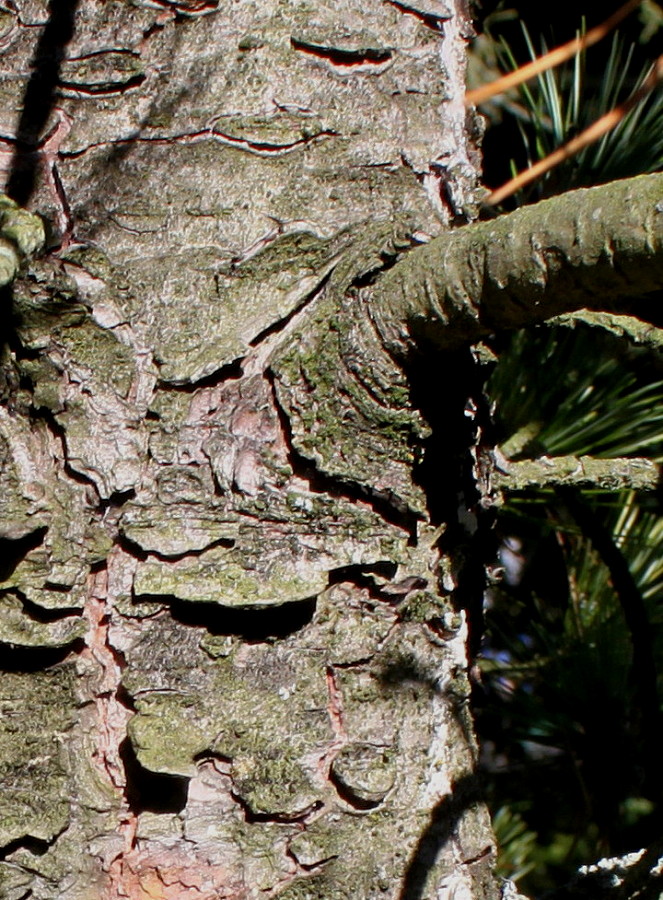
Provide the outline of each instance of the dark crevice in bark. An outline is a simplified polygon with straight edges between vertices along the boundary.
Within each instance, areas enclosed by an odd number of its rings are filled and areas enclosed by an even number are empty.
[[[382,275],[389,270],[409,251],[416,248],[419,245],[415,239],[410,238],[410,243],[406,246],[400,245],[392,250],[381,250],[379,256],[379,263],[365,270],[353,280],[347,291],[348,296],[353,296],[354,292],[375,284]]]
[[[138,87],[145,81],[146,77],[144,74],[137,74],[123,81],[113,82],[107,82],[95,84],[89,83],[80,83],[65,81],[60,81],[60,88],[73,93],[77,95],[80,94],[87,96],[111,96],[124,93],[132,88]]]
[[[165,29],[167,23],[157,19],[147,28],[143,32],[142,37],[144,42],[148,41],[153,35],[158,34]]]
[[[175,391],[185,393],[193,393],[200,389],[218,386],[228,381],[238,380],[243,374],[244,356],[222,366],[218,369],[208,375],[194,381],[184,383],[174,382],[170,382],[166,380],[159,380],[156,385],[157,390]],[[152,418],[159,418],[158,414],[152,413]]]
[[[48,841],[29,835],[16,839],[1,847],[0,848],[0,860],[4,860],[13,853],[19,850],[26,850],[35,856],[42,856],[47,853],[51,845]]]
[[[280,144],[269,142],[256,141],[249,138],[241,137],[217,130],[213,127],[209,133],[210,139],[219,138],[226,142],[230,145],[261,156],[281,155],[306,146],[324,137],[340,137],[339,133],[331,130],[324,130],[290,142]]]
[[[354,670],[359,671],[365,671],[368,666],[372,663],[374,656],[365,656],[367,657],[358,658],[348,662],[342,662],[334,661],[334,670],[343,670],[350,671]]]
[[[51,0],[48,20],[40,35],[31,64],[32,71],[25,92],[18,126],[15,146],[6,187],[6,194],[22,206],[27,205],[35,190],[39,164],[38,150],[42,135],[55,105],[59,83],[61,66],[65,56],[67,46],[73,38],[75,26],[74,22],[79,0]]]
[[[210,750],[204,750],[194,756],[193,761],[197,763],[200,762],[200,763],[208,761],[216,762],[225,767],[230,767],[232,764],[232,758]]]
[[[139,131],[128,137],[96,142],[74,150],[63,151],[59,154],[61,159],[79,159],[90,151],[105,147],[124,149],[123,156],[127,155],[131,148],[140,144],[149,145],[165,145],[192,144],[204,141],[212,141],[230,146],[242,151],[262,157],[279,156],[288,154],[299,149],[304,149],[309,145],[323,138],[330,137],[339,137],[340,133],[330,130],[324,130],[290,142],[280,144],[269,142],[262,142],[216,130],[208,127],[197,131],[179,133],[171,135],[144,135]],[[122,225],[107,213],[108,217],[117,225],[130,233],[144,233],[138,230],[134,230]]]
[[[393,692],[410,691],[413,685],[418,685],[432,693],[439,693],[440,688],[438,670],[425,666],[415,652],[397,651],[385,659],[374,669],[373,674],[386,693]]]
[[[338,859],[338,854],[333,854],[321,860],[311,863],[306,863],[300,862],[289,848],[287,854],[302,871],[308,873],[313,873],[321,869],[334,860]]]
[[[370,800],[360,797],[355,793],[337,777],[332,766],[329,776],[329,779],[341,800],[349,806],[358,811],[365,812],[376,809],[384,803],[384,798],[379,800]]]
[[[418,841],[407,868],[397,900],[421,900],[429,895],[426,884],[429,873],[433,870],[439,853],[453,836],[464,813],[471,807],[481,802],[481,797],[476,776],[467,774],[456,782],[451,793],[444,796],[434,807],[428,824]]]
[[[422,10],[411,4],[402,2],[399,0],[385,0],[385,2],[399,10],[401,13],[412,15],[432,30],[439,33],[442,29],[444,22],[451,18],[451,14],[435,14]]]
[[[39,623],[46,624],[70,618],[78,618],[81,614],[81,609],[74,607],[50,609],[39,605],[29,600],[20,590],[7,592],[13,594],[19,598],[23,606],[25,612],[30,618]],[[60,592],[64,594],[70,592],[70,586],[55,585],[46,581],[45,586],[49,591]]]
[[[329,585],[344,583],[349,583],[362,590],[366,591],[370,599],[386,604],[395,609],[408,600],[412,594],[429,588],[429,580],[425,575],[415,576],[409,576],[399,581],[394,581],[398,566],[390,561],[379,561],[373,564],[365,565],[348,565],[334,569],[329,572]],[[385,584],[375,580],[374,575],[387,580]]]
[[[124,534],[120,534],[117,542],[120,547],[128,553],[141,561],[145,561],[148,559],[155,559],[168,562],[176,562],[183,559],[194,558],[202,556],[209,551],[218,547],[233,548],[236,543],[234,539],[224,538],[220,538],[211,542],[204,547],[199,549],[192,549],[178,553],[169,554],[153,550],[147,551],[143,549],[140,545]]]
[[[359,502],[369,506],[388,523],[403,529],[410,535],[410,544],[415,545],[418,516],[399,498],[390,492],[381,492],[362,485],[320,472],[313,463],[298,454],[296,450],[291,449],[290,461],[295,473],[306,480],[311,491],[333,498],[344,499],[354,503]]]
[[[133,713],[137,713],[137,708],[133,697],[127,690],[124,685],[120,683],[116,692],[117,701],[128,710]]]
[[[380,561],[375,563],[364,565],[358,564],[338,567],[329,571],[328,580],[329,586],[344,583],[349,583],[362,590],[366,590],[370,598],[376,600],[383,600],[388,599],[372,576],[376,575],[390,580],[394,578],[398,567],[393,561]]]
[[[415,472],[416,481],[425,490],[433,524],[447,523],[447,527],[439,542],[440,551],[449,555],[452,561],[456,585],[451,596],[455,609],[467,611],[470,632],[469,649],[471,659],[478,652],[483,630],[483,601],[486,563],[496,555],[492,531],[493,513],[482,506],[483,495],[478,480],[477,468],[484,464],[476,455],[479,430],[487,424],[478,412],[484,407],[483,388],[486,374],[469,349],[445,354],[431,353],[413,362],[409,371],[413,403],[421,410],[432,430],[425,444],[423,458]]]
[[[330,272],[322,278],[320,282],[299,302],[297,306],[286,315],[271,324],[264,329],[250,341],[250,347],[257,347],[269,337],[282,331],[291,322],[293,318],[321,294],[327,284],[332,273]]]
[[[314,44],[309,42],[291,38],[291,46],[296,50],[325,60],[338,67],[347,67],[372,65],[377,66],[383,65],[391,60],[393,56],[393,50],[386,48],[365,48],[354,50],[349,50],[323,45]]]
[[[178,814],[185,808],[190,778],[184,776],[152,772],[144,767],[137,757],[131,741],[127,738],[121,743],[119,751],[123,763],[126,782],[125,794],[130,811],[135,815],[145,812],[163,814]]]
[[[219,0],[151,0],[154,4],[174,13],[176,22],[185,22],[187,19],[211,14],[217,11],[219,4]]]
[[[246,822],[250,824],[257,823],[279,823],[283,824],[298,823],[304,823],[324,805],[322,801],[316,801],[310,805],[305,809],[295,813],[276,812],[270,813],[257,813],[252,810],[245,799],[240,794],[233,790],[231,795],[242,811],[243,816]]]
[[[432,352],[412,361],[408,371],[413,405],[421,410],[432,431],[425,444],[423,456],[415,471],[416,482],[425,490],[429,509],[433,523],[457,522],[459,504],[462,498],[468,508],[478,500],[476,488],[468,474],[470,464],[468,448],[474,444],[473,426],[465,411],[472,392],[471,383],[474,379],[474,361],[468,349],[453,353],[441,354]]]
[[[321,472],[312,460],[308,459],[298,452],[293,443],[290,422],[286,411],[279,402],[272,372],[268,369],[265,373],[270,382],[274,404],[288,449],[288,459],[294,474],[305,480],[311,492],[323,494],[336,499],[344,499],[354,503],[361,502],[369,506],[388,523],[405,530],[410,536],[409,542],[412,546],[416,545],[416,536],[418,517],[402,500],[393,494],[372,489],[364,485]]]
[[[30,673],[44,670],[57,665],[65,660],[72,654],[80,654],[84,647],[83,639],[76,639],[64,647],[51,648],[41,647],[21,647],[0,643],[2,659],[2,670],[6,672],[25,673]]]
[[[169,597],[150,595],[142,595],[135,598],[141,602],[153,602],[162,605],[167,604],[173,619],[185,625],[205,628],[210,634],[238,636],[246,643],[263,643],[285,638],[301,630],[313,621],[318,602],[315,597],[268,607],[257,607],[235,608],[204,602],[188,602]]]
[[[93,490],[96,498],[96,504],[99,509],[107,508],[103,504],[108,502],[112,506],[117,502],[113,499],[125,495],[118,492],[111,494],[109,498],[102,498],[94,481],[91,477],[73,468],[70,463],[66,440],[66,429],[59,423],[51,410],[44,407],[36,408],[32,407],[28,411],[31,420],[37,422],[41,421],[59,443],[61,450],[63,463],[62,467],[65,474],[73,481]]]
[[[103,512],[119,509],[123,507],[128,502],[135,498],[136,494],[135,489],[129,489],[125,491],[116,491],[112,493],[106,498],[100,498],[98,505],[98,511]]]
[[[6,538],[0,538],[0,581],[6,581],[12,574],[20,562],[26,557],[29,552],[42,544],[48,529],[45,525],[26,535],[16,539]]]
[[[0,318],[0,403],[11,411],[15,409],[21,379],[16,360],[18,342],[16,332],[16,323],[12,314],[14,307],[14,297],[12,285],[0,289],[0,310],[2,314]]]

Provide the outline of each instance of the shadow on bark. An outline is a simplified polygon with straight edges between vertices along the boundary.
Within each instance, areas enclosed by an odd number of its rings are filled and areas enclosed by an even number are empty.
[[[39,164],[39,145],[50,116],[54,108],[60,79],[60,72],[66,49],[74,34],[74,18],[80,0],[52,0],[49,9],[49,17],[40,35],[31,64],[31,73],[25,92],[6,189],[7,195],[21,206],[26,206],[35,191]]]
[[[154,772],[145,768],[138,759],[131,741],[127,737],[120,746],[120,755],[123,763],[126,780],[125,792],[130,809],[136,814],[151,812],[158,814],[179,814],[186,805],[189,781],[189,777],[165,773]]]
[[[481,801],[481,797],[477,779],[474,774],[467,774],[454,785],[452,793],[443,797],[432,810],[429,822],[419,839],[406,870],[398,900],[422,900],[426,895],[426,884],[429,874],[435,866],[439,853],[452,837],[462,816],[467,809]]]

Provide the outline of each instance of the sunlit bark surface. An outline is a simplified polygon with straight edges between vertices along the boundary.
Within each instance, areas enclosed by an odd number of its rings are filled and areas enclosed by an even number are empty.
[[[368,284],[410,248],[475,215],[476,126],[462,111],[463,48],[470,26],[463,3],[308,2],[183,0],[16,1],[0,6],[0,159],[9,196],[46,218],[46,253],[5,291],[6,325],[0,417],[1,502],[0,897],[4,900],[73,900],[258,898],[495,898],[492,835],[472,777],[476,754],[467,704],[466,618],[454,601],[455,562],[439,544],[456,517],[466,433],[462,373],[470,357],[444,363],[457,379],[437,414],[449,431],[441,440],[443,485],[418,472],[429,429],[402,364],[376,345],[376,359],[353,355],[342,306],[354,287]],[[28,254],[34,247],[6,205],[3,281],[13,278],[15,245]],[[317,338],[322,332],[342,339],[345,366],[326,370]],[[341,392],[362,412],[342,422],[330,396]],[[359,348],[376,335],[360,318],[353,333]],[[430,407],[440,385],[420,386],[418,390]]]

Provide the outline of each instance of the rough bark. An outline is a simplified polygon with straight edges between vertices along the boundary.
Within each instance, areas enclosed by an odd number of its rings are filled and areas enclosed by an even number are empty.
[[[496,896],[489,825],[473,779],[476,752],[468,712],[464,617],[441,591],[453,587],[452,572],[441,573],[437,525],[427,512],[424,490],[407,479],[345,469],[341,478],[328,474],[294,445],[294,428],[273,387],[277,361],[314,327],[303,318],[378,266],[400,220],[417,241],[473,214],[476,152],[462,107],[462,36],[470,27],[463,4],[268,2],[26,2],[4,5],[0,147],[9,195],[46,217],[48,253],[15,281],[3,368],[1,537],[4,556],[0,625],[4,669],[0,729],[0,894],[4,900],[260,897],[302,898]],[[40,235],[34,222],[8,204],[3,215],[8,280]],[[412,427],[407,411],[383,409],[395,436]],[[384,452],[400,453],[399,440],[374,432]],[[309,421],[326,415],[312,403]]]
[[[461,565],[456,549],[472,434],[464,424],[469,345],[494,327],[510,327],[587,305],[574,285],[572,301],[549,288],[547,249],[507,235],[531,233],[538,214],[467,228],[412,249],[475,212],[476,128],[458,103],[468,14],[463,3],[299,2],[91,2],[60,4],[64,22],[48,31],[57,7],[27,1],[5,6],[1,133],[12,196],[28,195],[48,223],[48,253],[12,285],[13,324],[5,351],[0,435],[3,485],[0,532],[4,553],[0,639],[4,648],[0,764],[1,897],[7,900],[246,897],[408,900],[499,897],[490,830],[474,779],[476,753],[467,701],[467,619],[455,593]],[[38,239],[38,227],[8,204],[3,213],[8,279]],[[57,60],[57,106],[31,123],[21,106],[48,55]],[[572,231],[591,201],[584,194],[568,201],[554,260],[572,256]],[[581,284],[606,285],[605,239],[594,257],[584,248],[573,252],[590,267]],[[430,428],[432,418],[446,470],[441,487],[425,474]],[[642,245],[635,269],[650,272],[648,289],[661,288],[655,257]],[[421,378],[441,370],[453,382],[442,404]],[[489,251],[499,236],[520,248],[498,268]],[[619,222],[611,218],[604,234],[620,245]],[[507,281],[530,279],[509,294]]]

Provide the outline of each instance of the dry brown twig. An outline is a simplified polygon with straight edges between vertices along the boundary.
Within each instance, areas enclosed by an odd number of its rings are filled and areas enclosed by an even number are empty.
[[[526,170],[520,173],[490,194],[483,204],[487,206],[495,206],[517,191],[597,140],[614,128],[624,117],[633,108],[663,80],[663,53],[655,62],[647,77],[636,91],[624,102],[611,110],[574,138]]]
[[[603,22],[588,31],[585,35],[575,38],[512,72],[494,81],[466,93],[465,100],[466,105],[477,105],[520,84],[529,80],[537,75],[570,59],[578,53],[601,40],[637,7],[641,4],[642,0],[629,0]]]

